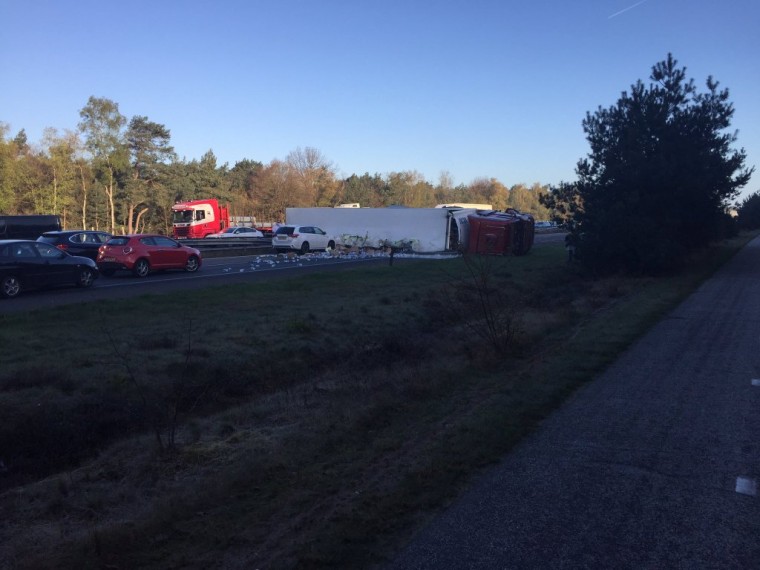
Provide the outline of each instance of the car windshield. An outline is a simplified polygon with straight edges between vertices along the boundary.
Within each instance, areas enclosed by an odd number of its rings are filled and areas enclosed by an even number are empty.
[[[106,243],[107,245],[114,246],[125,245],[128,243],[129,239],[128,237],[116,237],[109,239]]]
[[[221,233],[226,233],[224,234],[231,233],[235,233],[237,229],[238,228],[227,228]]]
[[[282,226],[277,229],[276,234],[292,234],[294,231],[294,227],[290,226]]]

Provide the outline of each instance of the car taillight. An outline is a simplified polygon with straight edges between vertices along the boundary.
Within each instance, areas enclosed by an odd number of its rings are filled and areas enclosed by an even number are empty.
[[[123,254],[127,255],[131,253],[133,250],[134,249],[128,246],[122,249]]]
[[[299,237],[299,233],[293,233],[288,235],[290,236],[288,237],[295,238]]]
[[[66,244],[58,244],[56,247],[61,250],[65,251],[68,249],[68,245]]]

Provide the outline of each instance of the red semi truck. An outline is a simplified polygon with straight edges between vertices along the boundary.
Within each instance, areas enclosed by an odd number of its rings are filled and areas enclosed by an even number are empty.
[[[217,199],[202,199],[175,203],[172,207],[173,215],[173,238],[204,238],[211,234],[220,232],[230,226],[229,210],[227,206],[220,206]]]

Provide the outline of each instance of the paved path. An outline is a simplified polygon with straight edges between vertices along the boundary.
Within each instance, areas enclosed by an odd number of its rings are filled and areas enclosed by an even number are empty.
[[[482,477],[452,507],[421,531],[389,567],[442,569],[551,568],[747,568],[760,569],[760,384],[760,333],[760,241],[759,237],[630,349],[607,372],[581,390],[495,468]]]

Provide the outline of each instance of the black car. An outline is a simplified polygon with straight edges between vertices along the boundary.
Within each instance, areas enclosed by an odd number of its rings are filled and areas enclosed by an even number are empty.
[[[66,230],[62,231],[49,231],[42,234],[36,241],[50,244],[61,250],[76,256],[84,256],[96,260],[99,247],[113,236],[109,233],[101,231],[87,230]]]
[[[15,297],[23,290],[62,285],[75,285],[81,287],[90,287],[99,274],[96,263],[89,258],[71,255],[49,244],[28,240],[0,240],[0,297]]]

